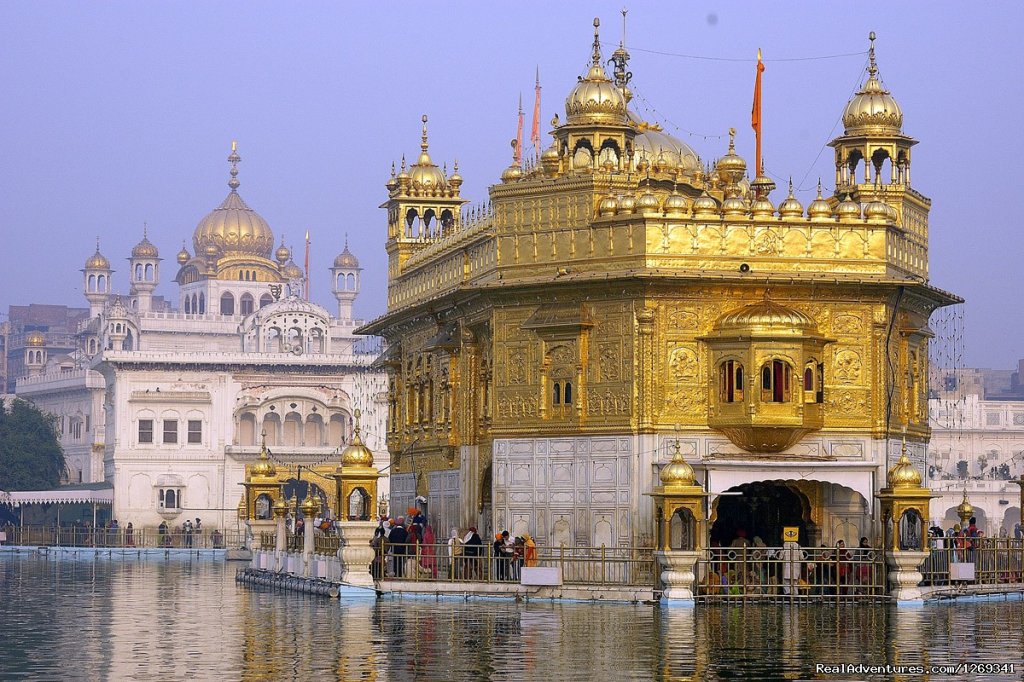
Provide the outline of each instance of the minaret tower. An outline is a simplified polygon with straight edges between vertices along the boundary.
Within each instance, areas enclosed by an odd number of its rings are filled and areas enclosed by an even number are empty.
[[[43,334],[37,331],[32,331],[25,339],[24,361],[26,372],[28,376],[37,376],[43,373],[47,360],[47,351],[45,347],[45,338]]]
[[[349,250],[347,235],[343,251],[335,258],[333,267],[331,268],[332,280],[332,291],[338,302],[338,320],[345,322],[352,321],[352,304],[359,292],[361,271],[358,260]]]
[[[95,253],[88,258],[83,269],[83,292],[90,305],[90,317],[96,317],[101,314],[111,291],[111,276],[113,271],[107,258],[100,253],[99,244],[99,238],[97,237]]]
[[[152,293],[159,282],[159,266],[160,260],[157,247],[148,240],[147,227],[144,226],[144,237],[132,250],[130,260],[131,294],[136,299],[138,312],[149,312],[151,308]]]

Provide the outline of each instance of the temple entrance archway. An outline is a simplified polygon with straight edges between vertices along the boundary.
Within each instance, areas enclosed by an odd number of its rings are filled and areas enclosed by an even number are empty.
[[[732,487],[716,499],[710,535],[711,546],[728,546],[741,535],[751,542],[758,536],[767,546],[781,546],[783,528],[789,526],[799,527],[801,544],[807,544],[811,528],[809,502],[802,493],[780,482],[754,482]]]

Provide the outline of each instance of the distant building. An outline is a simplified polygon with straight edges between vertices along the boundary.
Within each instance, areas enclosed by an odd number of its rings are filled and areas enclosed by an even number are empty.
[[[929,402],[929,416],[932,432],[927,478],[931,489],[942,494],[931,502],[932,517],[946,529],[959,522],[954,509],[962,500],[965,491],[974,508],[979,527],[990,535],[998,534],[1003,527],[1012,535],[1015,525],[1021,521],[1020,488],[1009,480],[1024,474],[1024,394],[1020,381],[1024,360],[1020,360],[1017,370],[968,369],[948,370],[933,368],[931,375],[932,392]]]
[[[31,304],[10,306],[2,336],[4,367],[4,386],[7,392],[13,393],[18,379],[41,371],[48,360],[74,353],[77,348],[76,336],[79,324],[88,317],[89,310],[85,308],[75,308],[62,305]]]
[[[143,528],[200,517],[207,528],[233,526],[242,500],[245,463],[256,460],[264,437],[287,495],[304,496],[308,483],[333,508],[333,481],[325,477],[339,464],[341,448],[350,437],[356,412],[361,409],[363,437],[381,469],[389,463],[384,445],[386,388],[383,372],[371,367],[380,350],[371,339],[354,335],[353,302],[360,290],[361,267],[346,245],[329,271],[338,308],[333,313],[306,300],[305,275],[283,243],[274,251],[274,236],[265,220],[245,204],[238,192],[238,154],[232,150],[228,198],[199,222],[192,239],[193,253],[183,247],[176,257],[177,306],[152,295],[160,280],[163,260],[145,232],[128,259],[129,292],[115,294],[112,265],[98,248],[83,267],[83,290],[90,309],[71,311],[61,306],[28,306],[41,330],[28,327],[29,314],[12,309],[17,367],[17,393],[56,415],[72,482],[109,481],[114,489],[113,518]]]

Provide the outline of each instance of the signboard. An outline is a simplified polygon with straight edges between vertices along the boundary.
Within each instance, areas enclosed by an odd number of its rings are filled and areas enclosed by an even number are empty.
[[[795,542],[799,542],[799,527],[783,527],[783,541],[786,542],[790,541]]]

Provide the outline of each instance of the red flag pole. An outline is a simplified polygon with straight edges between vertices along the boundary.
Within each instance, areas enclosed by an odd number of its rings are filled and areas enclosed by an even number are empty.
[[[758,52],[758,58],[754,91],[752,113],[752,126],[754,130],[756,140],[755,175],[761,175],[763,171],[762,140],[762,117],[761,108],[762,74],[765,69],[762,59],[761,49],[759,47]]]
[[[305,237],[305,261],[304,265],[305,269],[305,300],[308,301],[310,292],[309,262],[310,250],[310,240],[308,228]]]
[[[540,132],[541,88],[539,81],[539,65],[536,72],[535,89],[535,100],[533,114],[531,134],[531,141],[534,147],[534,153],[535,159],[539,159],[541,139]]]

